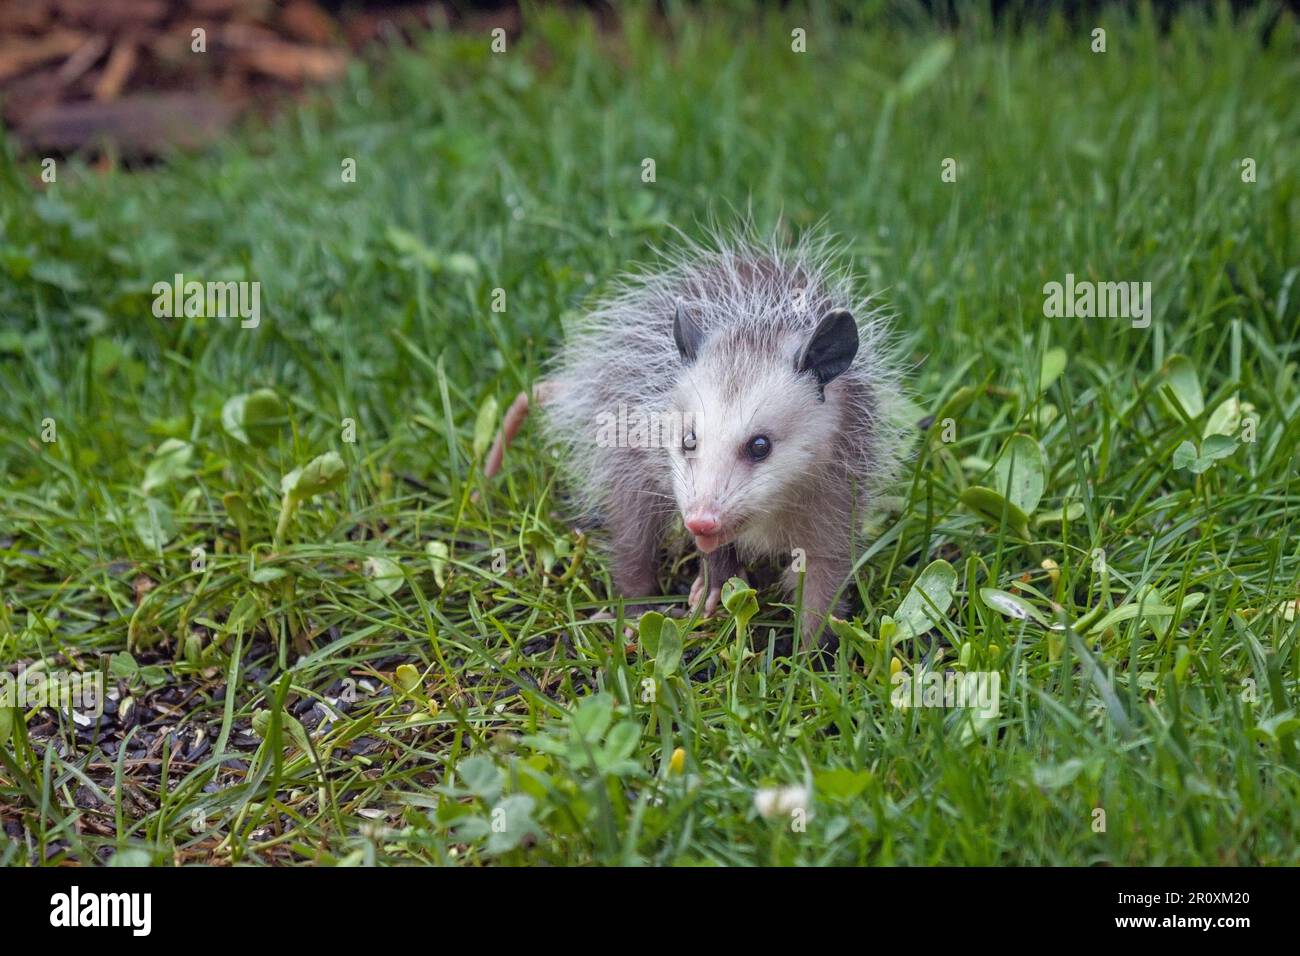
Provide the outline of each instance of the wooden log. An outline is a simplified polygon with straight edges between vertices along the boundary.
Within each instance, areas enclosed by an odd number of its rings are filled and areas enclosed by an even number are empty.
[[[214,95],[191,93],[135,94],[109,102],[82,102],[57,104],[35,112],[18,128],[19,136],[31,149],[66,153],[110,143],[126,157],[159,156],[176,149],[196,149],[211,143],[227,129],[237,111],[233,105]]]

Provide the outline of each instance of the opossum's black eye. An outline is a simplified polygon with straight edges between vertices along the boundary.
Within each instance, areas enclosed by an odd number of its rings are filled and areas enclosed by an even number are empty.
[[[751,438],[746,447],[746,451],[749,457],[755,461],[760,461],[766,458],[770,454],[772,446],[770,439],[763,435],[758,435]]]
[[[696,447],[696,438],[693,430],[686,433],[682,440],[682,449],[685,451],[693,451]]]

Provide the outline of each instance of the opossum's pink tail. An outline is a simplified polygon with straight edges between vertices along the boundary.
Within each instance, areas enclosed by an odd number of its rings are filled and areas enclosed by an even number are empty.
[[[528,391],[519,393],[505,413],[502,425],[485,460],[484,467],[484,477],[491,478],[500,471],[503,464],[505,451],[520,429],[530,410],[530,399]],[[541,379],[533,385],[531,402],[543,406],[556,392],[556,383]]]

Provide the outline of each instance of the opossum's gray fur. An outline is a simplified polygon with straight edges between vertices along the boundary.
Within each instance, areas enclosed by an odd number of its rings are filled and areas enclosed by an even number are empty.
[[[901,382],[885,321],[843,263],[846,255],[822,230],[812,230],[793,243],[757,237],[750,226],[729,233],[714,229],[702,243],[683,238],[650,266],[621,278],[572,328],[549,374],[543,411],[547,438],[556,446],[576,504],[583,512],[601,514],[614,536],[615,582],[625,592],[654,587],[645,570],[666,530],[681,525],[672,479],[681,464],[664,448],[601,447],[597,437],[602,415],[617,415],[620,404],[642,412],[668,412],[685,371],[674,337],[674,315],[679,304],[703,330],[708,346],[693,372],[718,386],[722,402],[740,401],[747,388],[761,390],[748,401],[765,402],[761,389],[791,388],[783,374],[792,353],[831,308],[851,311],[859,331],[859,349],[849,369],[824,387],[827,410],[813,409],[810,415],[835,415],[826,449],[805,472],[771,476],[790,486],[776,513],[762,516],[771,528],[759,541],[737,541],[739,559],[799,549],[823,559],[838,580],[814,590],[838,589],[852,564],[853,529],[883,485],[895,477],[903,443]],[[826,606],[831,593],[810,595]]]

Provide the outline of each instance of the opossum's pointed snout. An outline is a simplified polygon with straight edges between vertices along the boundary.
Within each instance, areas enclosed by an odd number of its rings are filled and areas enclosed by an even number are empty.
[[[684,516],[684,522],[687,529],[692,535],[709,535],[716,534],[721,528],[721,520],[715,512],[700,509],[692,512]]]
[[[723,542],[723,527],[721,519],[715,511],[704,509],[696,509],[682,516],[687,530],[693,536],[698,549],[706,554],[716,550]]]

